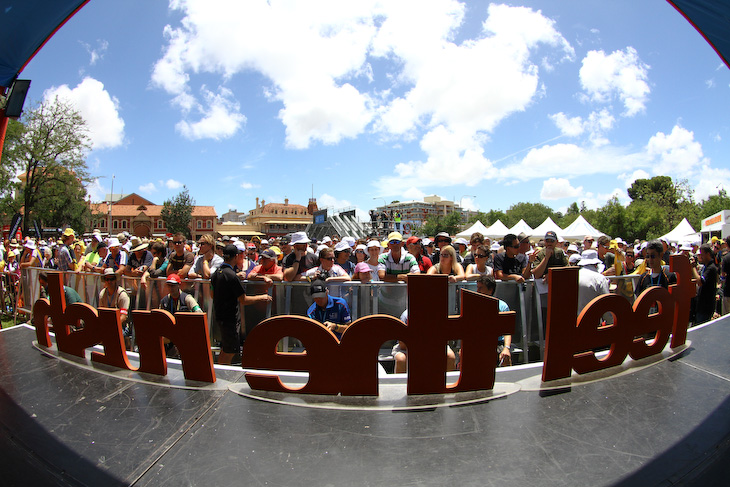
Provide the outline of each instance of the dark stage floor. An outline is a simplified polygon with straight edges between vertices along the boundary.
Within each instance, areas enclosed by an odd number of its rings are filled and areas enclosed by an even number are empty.
[[[690,348],[678,357],[626,375],[550,393],[523,391],[478,404],[407,411],[315,409],[260,401],[239,395],[227,389],[187,390],[121,379],[84,369],[41,353],[31,345],[36,335],[31,328],[17,327],[0,332],[0,485],[202,485],[332,486],[355,485],[563,486],[612,485],[661,486],[686,485],[728,485],[730,433],[730,317],[689,333]],[[540,368],[498,371],[497,382],[512,383],[540,372]],[[242,382],[240,370],[216,371],[220,380]]]

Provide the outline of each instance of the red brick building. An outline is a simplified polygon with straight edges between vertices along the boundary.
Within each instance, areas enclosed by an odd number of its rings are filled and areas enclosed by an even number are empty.
[[[162,205],[157,205],[135,193],[112,198],[111,211],[111,230],[108,226],[109,218],[109,203],[91,203],[91,210],[96,216],[92,219],[91,228],[87,229],[88,233],[95,228],[100,230],[104,234],[109,233],[113,235],[125,231],[140,237],[164,237],[168,232],[165,222],[161,217]],[[217,216],[214,206],[195,206],[193,209],[190,230],[193,239],[197,239],[202,235],[208,233],[216,234]]]

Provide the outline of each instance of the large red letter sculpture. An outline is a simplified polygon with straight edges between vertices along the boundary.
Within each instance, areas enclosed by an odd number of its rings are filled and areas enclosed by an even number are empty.
[[[689,316],[689,303],[695,292],[687,257],[682,255],[670,256],[671,270],[677,274],[678,283],[670,286],[669,291],[659,287],[653,287],[644,291],[634,303],[633,308],[625,298],[612,294],[600,296],[592,300],[576,319],[578,298],[578,268],[549,269],[548,319],[542,380],[546,381],[570,377],[572,369],[581,374],[595,371],[622,364],[627,355],[637,360],[661,352],[672,334],[671,347],[675,348],[685,343]],[[598,360],[592,350],[604,346],[610,346],[608,356]],[[612,313],[613,324],[598,326],[604,313]],[[650,315],[648,310],[658,302],[658,311]],[[643,337],[648,334],[654,334],[653,341],[647,343]]]
[[[180,353],[186,379],[208,382],[216,382],[208,334],[207,315],[199,313],[179,313],[176,317],[159,310],[133,312],[140,353],[140,368],[134,369],[130,364],[125,349],[119,310],[104,308],[97,310],[88,304],[76,303],[66,306],[61,273],[48,273],[48,290],[51,300],[41,298],[33,305],[33,311],[37,340],[42,346],[51,347],[49,331],[49,318],[52,322],[58,351],[85,358],[85,349],[100,344],[104,347],[104,353],[94,351],[91,355],[92,361],[124,369],[160,375],[166,375],[166,360],[162,348],[162,336],[174,341]],[[73,332],[70,325],[77,325],[83,321],[84,328]]]
[[[376,315],[361,318],[352,323],[343,334],[341,342],[321,324],[307,318],[284,316],[269,319],[254,328],[247,338],[244,347],[243,368],[275,370],[301,370],[310,372],[309,382],[300,389],[287,388],[274,374],[247,372],[246,377],[252,389],[319,394],[378,395],[377,357],[380,346],[386,341],[396,339],[406,343],[408,350],[408,394],[429,394],[491,389],[494,384],[494,376],[497,359],[496,350],[497,336],[514,332],[515,312],[499,313],[497,299],[467,291],[462,292],[461,304],[462,316],[448,317],[448,280],[446,276],[427,276],[415,275],[408,278],[409,310],[409,322],[407,326],[392,316]],[[453,386],[446,386],[446,342],[461,338],[463,352],[460,378]],[[276,344],[287,335],[299,339],[307,350],[301,353],[276,352]],[[484,345],[492,342],[495,346],[484,351]]]

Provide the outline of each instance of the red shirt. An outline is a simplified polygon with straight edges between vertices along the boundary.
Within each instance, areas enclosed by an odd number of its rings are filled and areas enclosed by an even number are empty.
[[[275,265],[270,267],[270,269],[266,270],[264,269],[262,265],[258,265],[254,267],[251,271],[251,273],[255,273],[258,275],[268,275],[275,274],[281,271],[282,269],[281,267],[275,264]]]

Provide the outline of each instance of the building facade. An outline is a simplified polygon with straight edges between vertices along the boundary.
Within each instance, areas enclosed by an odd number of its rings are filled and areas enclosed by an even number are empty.
[[[290,204],[288,198],[284,199],[284,203],[267,203],[263,199],[259,204],[259,199],[257,196],[256,201],[256,207],[249,211],[246,221],[246,225],[256,229],[259,232],[269,236],[282,236],[293,232],[304,231],[308,225],[312,223],[313,214],[317,209],[316,200],[311,198],[307,207],[296,204]]]
[[[114,235],[125,231],[142,238],[149,238],[164,237],[169,232],[164,221],[161,217],[162,205],[157,205],[135,193],[125,195],[110,195],[109,203],[92,203],[91,208],[94,215],[91,222],[91,228],[87,229],[88,233],[95,228],[100,230],[104,234]],[[191,219],[190,230],[193,239],[198,239],[201,235],[209,233],[215,234],[217,230],[217,215],[214,206],[194,206]]]
[[[380,215],[384,211],[388,214],[388,218],[392,219],[393,211],[399,211],[402,221],[417,225],[421,225],[430,218],[437,216],[444,216],[457,211],[462,217],[463,221],[469,213],[452,201],[445,200],[436,195],[425,196],[423,201],[413,201],[399,202],[377,207],[376,210]]]

